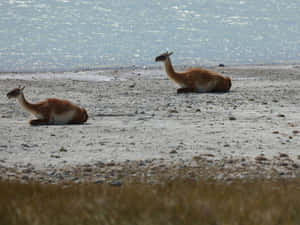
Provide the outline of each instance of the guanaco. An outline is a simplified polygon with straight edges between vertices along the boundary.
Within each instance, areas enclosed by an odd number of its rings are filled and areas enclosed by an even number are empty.
[[[52,98],[47,99],[44,101],[36,103],[29,103],[25,98],[23,91],[26,86],[20,87],[14,89],[7,94],[7,98],[16,98],[21,106],[27,111],[35,116],[38,119],[30,120],[29,124],[34,125],[39,125],[72,124],[80,124],[86,122],[88,119],[88,115],[85,109],[81,108],[67,100],[63,100]]]
[[[166,52],[156,57],[155,62],[164,62],[166,72],[168,76],[178,84],[181,88],[177,89],[177,93],[198,92],[226,92],[230,90],[231,86],[231,80],[229,77],[225,77],[221,75],[216,72],[200,68],[191,68],[184,72],[175,72],[172,65],[170,57],[174,52]]]

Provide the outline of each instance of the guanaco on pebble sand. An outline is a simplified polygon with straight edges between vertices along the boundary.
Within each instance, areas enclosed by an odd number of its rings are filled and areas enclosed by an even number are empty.
[[[25,87],[19,87],[14,89],[7,94],[7,98],[16,98],[20,104],[25,110],[34,115],[38,119],[30,120],[30,125],[44,125],[67,124],[80,124],[86,122],[88,118],[88,114],[84,108],[81,108],[67,100],[63,100],[51,98],[47,99],[44,101],[36,103],[29,103],[25,98],[23,91]]]
[[[175,72],[172,65],[170,57],[174,52],[166,52],[156,57],[155,62],[164,62],[166,72],[168,76],[178,84],[179,84],[181,88],[177,89],[177,93],[198,92],[226,92],[230,90],[231,86],[231,80],[229,77],[225,77],[221,75],[216,72],[200,68],[191,68],[184,72]]]

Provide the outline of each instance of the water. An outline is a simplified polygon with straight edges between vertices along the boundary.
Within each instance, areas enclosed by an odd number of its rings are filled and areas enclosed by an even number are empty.
[[[205,65],[211,65],[221,63],[229,64],[288,63],[300,61],[300,0],[171,0],[131,0],[125,1],[115,0],[4,0],[0,2],[0,71],[49,71],[118,66],[145,65],[154,65],[154,57],[166,50],[171,50],[175,52],[173,58],[174,64]]]

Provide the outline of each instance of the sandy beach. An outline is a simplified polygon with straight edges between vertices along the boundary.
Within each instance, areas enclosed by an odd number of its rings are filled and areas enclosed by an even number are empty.
[[[57,175],[59,171],[71,171],[82,168],[88,173],[87,177],[97,177],[98,181],[105,180],[108,172],[117,179],[151,169],[160,174],[170,168],[198,168],[198,171],[215,171],[214,176],[222,179],[224,173],[239,177],[246,177],[250,174],[262,174],[268,176],[279,176],[296,177],[300,170],[300,67],[295,65],[288,66],[255,66],[217,67],[209,68],[232,78],[232,90],[227,93],[176,94],[177,85],[167,77],[162,68],[152,69],[143,68],[119,69],[105,69],[97,71],[68,72],[64,73],[0,73],[0,106],[1,125],[0,134],[0,167],[2,179],[13,179],[18,178],[33,179],[39,175],[39,179],[64,180],[68,174],[61,172],[61,177]],[[31,103],[50,98],[67,99],[87,109],[89,116],[88,122],[82,125],[43,126],[31,127],[28,122],[33,116],[24,111],[16,101],[6,97],[6,93],[19,85],[25,85],[24,95]],[[124,168],[131,171],[126,173]],[[73,177],[69,179],[79,180]]]

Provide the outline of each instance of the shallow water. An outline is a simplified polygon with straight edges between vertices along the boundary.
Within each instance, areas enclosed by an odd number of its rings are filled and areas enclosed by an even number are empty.
[[[0,71],[42,71],[73,70],[78,69],[138,65],[153,65],[155,56],[166,50],[174,50],[173,62],[177,64],[200,65],[214,65],[219,63],[232,64],[256,64],[291,63],[300,61],[300,4],[298,0],[279,1],[275,0],[212,0],[160,1],[134,0],[130,1],[86,0],[8,0],[0,2]]]

